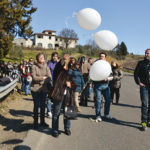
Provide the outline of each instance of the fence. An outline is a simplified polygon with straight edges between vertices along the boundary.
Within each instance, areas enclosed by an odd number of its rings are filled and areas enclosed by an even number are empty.
[[[134,71],[136,69],[131,68],[123,67],[123,69]]]
[[[10,92],[17,86],[19,79],[19,77],[17,78],[13,81],[12,82],[5,86],[1,86],[0,89],[0,99],[4,97],[5,96]]]

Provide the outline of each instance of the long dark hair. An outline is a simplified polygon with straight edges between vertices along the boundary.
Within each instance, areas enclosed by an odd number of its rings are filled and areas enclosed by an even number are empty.
[[[74,69],[76,65],[79,65],[80,71],[82,75],[83,73],[81,67],[81,65],[79,61],[74,62],[76,63],[70,68],[73,69]]]

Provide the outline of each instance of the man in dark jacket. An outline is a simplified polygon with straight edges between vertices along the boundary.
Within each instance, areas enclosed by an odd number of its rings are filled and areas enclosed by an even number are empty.
[[[147,126],[150,127],[150,105],[149,106],[148,110],[147,112],[147,107],[148,103],[150,104],[150,49],[147,49],[145,52],[145,56],[144,60],[139,61],[134,72],[134,78],[137,85],[139,85],[140,89],[140,95],[142,104],[141,109],[141,113],[142,113],[141,117],[142,123],[142,129],[143,131],[147,130]],[[149,103],[148,101],[149,99]]]

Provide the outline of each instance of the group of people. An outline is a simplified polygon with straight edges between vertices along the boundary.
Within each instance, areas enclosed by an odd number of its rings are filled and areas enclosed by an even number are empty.
[[[59,130],[59,120],[60,112],[63,105],[63,109],[69,104],[71,100],[75,102],[75,105],[77,109],[77,112],[81,112],[80,106],[88,106],[88,99],[91,94],[91,89],[93,86],[94,94],[94,98],[96,117],[96,122],[101,122],[101,109],[102,97],[105,99],[104,114],[107,119],[113,119],[109,114],[110,110],[110,105],[114,103],[114,94],[116,94],[116,106],[119,102],[121,84],[121,80],[123,77],[122,67],[116,62],[111,62],[112,72],[109,77],[101,81],[91,81],[89,77],[89,72],[92,65],[92,58],[89,58],[87,63],[86,60],[86,56],[82,56],[77,60],[72,56],[71,59],[68,54],[64,55],[63,59],[58,59],[58,52],[53,52],[51,58],[48,62],[45,61],[45,57],[43,53],[37,54],[36,59],[33,66],[33,59],[30,57],[29,62],[25,61],[21,62],[18,68],[21,75],[22,85],[22,91],[25,91],[25,95],[32,94],[34,105],[34,129],[38,129],[38,109],[40,106],[40,125],[46,127],[50,126],[45,122],[45,105],[47,99],[47,117],[52,119],[52,129],[54,138],[59,136],[58,128]],[[150,95],[150,48],[145,53],[145,59],[139,62],[134,73],[134,77],[136,82],[140,87],[140,91],[142,104],[142,129],[145,130],[147,129],[147,125],[150,126],[150,104],[147,112],[148,95],[149,97]],[[69,136],[72,132],[70,130],[71,124],[70,120],[64,119],[64,126],[65,134]],[[103,52],[99,54],[99,58],[95,61],[108,59],[106,53]],[[51,82],[51,89],[49,92],[48,85]],[[1,65],[1,71],[3,67],[4,61]],[[80,100],[80,104],[79,101],[79,95],[81,95]],[[66,62],[70,59],[68,65]],[[53,113],[51,110],[53,109]],[[53,101],[53,107],[52,106]]]
[[[2,78],[5,74],[5,78],[7,75],[9,77],[16,78],[16,76],[18,73],[18,65],[16,60],[13,65],[11,62],[12,61],[8,61],[7,65],[5,62],[6,61],[2,61],[0,64],[0,70],[1,76]]]
[[[86,56],[82,56],[77,60],[72,56],[71,59],[68,54],[64,55],[63,59],[59,60],[58,57],[58,52],[52,53],[51,59],[47,62],[45,61],[45,57],[43,53],[39,53],[36,57],[37,63],[31,67],[31,73],[32,78],[31,87],[31,93],[33,98],[34,104],[34,129],[38,129],[38,113],[39,101],[40,103],[40,121],[41,119],[40,125],[46,127],[50,126],[45,122],[45,104],[47,99],[47,117],[52,119],[52,126],[53,136],[58,138],[59,134],[58,132],[59,124],[59,117],[62,106],[63,106],[63,109],[69,104],[71,100],[75,102],[75,107],[77,108],[77,112],[81,112],[80,106],[88,106],[88,98],[90,97],[91,89],[94,85],[95,106],[96,112],[96,119],[98,122],[101,121],[100,107],[102,98],[102,93],[105,99],[105,116],[108,120],[113,118],[109,115],[110,108],[110,104],[113,103],[113,97],[116,92],[116,104],[118,104],[119,98],[119,88],[122,86],[120,81],[123,76],[122,69],[117,63],[113,62],[112,63],[113,78],[115,79],[108,82],[109,79],[105,79],[104,81],[91,81],[89,77],[89,73],[92,63],[92,58],[89,58],[87,63],[86,60]],[[64,119],[64,129],[66,135],[72,135],[70,130],[71,124],[70,120]],[[98,60],[106,60],[106,54],[101,52]],[[46,84],[53,83],[51,90],[49,91]],[[109,86],[112,92],[110,97]],[[80,104],[79,101],[79,95],[81,95],[80,100]],[[68,65],[66,62],[70,59]],[[51,112],[51,108],[53,108],[53,113]],[[53,101],[53,107],[51,106]]]

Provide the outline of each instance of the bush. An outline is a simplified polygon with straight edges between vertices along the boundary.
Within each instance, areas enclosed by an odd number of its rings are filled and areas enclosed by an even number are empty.
[[[21,60],[22,57],[24,57],[24,52],[23,54],[22,48],[23,47],[19,46],[15,45],[17,46],[13,46],[9,54],[10,57],[16,59],[17,59],[18,56]]]

